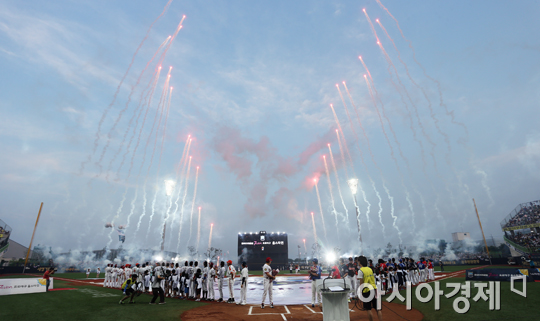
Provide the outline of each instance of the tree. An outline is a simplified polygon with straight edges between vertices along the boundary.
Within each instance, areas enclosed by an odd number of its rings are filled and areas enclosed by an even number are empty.
[[[192,258],[196,257],[198,254],[198,252],[196,248],[194,247],[196,246],[188,246],[189,256]]]
[[[208,248],[205,253],[205,257],[209,260],[212,261],[217,258],[218,255],[222,252],[221,249],[216,248],[212,247],[210,248]]]

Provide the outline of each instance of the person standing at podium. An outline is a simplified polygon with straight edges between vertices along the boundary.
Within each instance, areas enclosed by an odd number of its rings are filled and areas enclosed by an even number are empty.
[[[362,256],[359,257],[360,269],[358,272],[359,285],[358,292],[361,288],[363,293],[357,293],[363,297],[363,308],[368,311],[368,316],[370,321],[373,321],[373,314],[372,309],[377,310],[377,317],[379,321],[382,321],[382,312],[377,309],[377,296],[376,291],[377,288],[374,274],[372,269],[368,267],[368,263],[366,257]],[[367,302],[364,301],[372,295],[373,295],[373,299]],[[365,284],[363,289],[362,284]]]
[[[312,261],[313,264],[309,271],[309,278],[311,279],[312,295],[312,307],[316,306],[315,305],[315,298],[317,295],[317,301],[318,305],[321,305],[322,301],[322,297],[320,291],[317,290],[316,281],[317,280],[321,279],[322,270],[320,266],[318,264],[318,259],[314,258]]]

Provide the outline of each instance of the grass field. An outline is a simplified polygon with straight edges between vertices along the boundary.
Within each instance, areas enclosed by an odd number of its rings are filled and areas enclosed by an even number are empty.
[[[462,294],[458,293],[453,298],[447,298],[443,295],[440,300],[440,310],[435,312],[435,306],[434,299],[427,303],[422,303],[417,299],[415,294],[416,288],[412,288],[412,307],[424,313],[425,321],[440,321],[473,320],[477,321],[486,320],[534,320],[538,319],[538,307],[540,304],[540,283],[531,282],[527,283],[527,299],[510,291],[510,282],[501,282],[500,287],[500,311],[489,311],[489,302],[481,300],[475,302],[473,299],[478,291],[474,286],[474,282],[471,282],[470,310],[464,314],[459,314],[455,312],[452,305],[454,300]],[[439,281],[440,289],[446,293],[451,292],[453,288],[446,288],[446,284],[451,283],[465,283],[465,277],[456,277]],[[445,273],[450,270],[457,271],[474,267],[472,266],[445,266]],[[522,284],[517,282],[515,288],[522,290]],[[422,290],[422,295],[427,296],[427,290]],[[401,295],[405,297],[405,291],[400,291]],[[434,289],[434,283],[430,283],[431,288]],[[496,266],[496,268],[506,268],[503,266]],[[400,303],[397,299],[391,302]]]
[[[55,279],[54,288],[75,288],[79,290],[54,291],[46,293],[5,296],[0,297],[0,320],[28,320],[32,319],[47,320],[111,320],[138,319],[147,317],[153,320],[179,320],[182,313],[190,309],[204,305],[204,303],[174,299],[166,299],[167,305],[149,305],[152,296],[142,295],[136,299],[136,304],[117,304],[122,296],[121,290],[74,283]],[[540,303],[540,283],[527,283],[527,299],[510,291],[510,282],[501,282],[501,311],[490,311],[488,302],[481,300],[474,302],[472,298],[476,295],[477,289],[471,283],[470,310],[465,314],[459,314],[452,308],[453,300],[462,295],[458,294],[452,298],[440,297],[440,311],[435,311],[433,298],[429,303],[422,303],[417,299],[415,294],[416,288],[413,288],[412,307],[423,313],[426,321],[485,320],[534,320],[538,318],[538,307]],[[439,280],[441,289],[447,293],[451,290],[445,284],[452,283],[465,283],[464,277]],[[85,279],[86,275],[82,273],[58,273],[55,277],[74,279]],[[475,266],[446,266],[444,272],[461,271]],[[9,277],[22,277],[22,275],[6,276]],[[521,283],[515,286],[521,290]],[[434,282],[429,285],[434,289]],[[426,296],[426,289],[421,293]],[[400,293],[405,297],[405,290]],[[393,302],[400,303],[396,298]]]
[[[135,320],[145,318],[156,320],[179,320],[181,315],[184,311],[206,304],[204,303],[174,299],[166,299],[167,305],[148,305],[152,297],[144,294],[136,298],[136,304],[127,304],[119,305],[118,301],[122,298],[121,290],[82,285],[75,285],[66,281],[54,279],[54,288],[75,288],[79,290],[53,291],[47,293],[25,294],[0,297],[0,320],[124,320],[130,319]],[[66,273],[55,275],[59,277],[82,278],[77,273]],[[85,274],[80,273],[84,279]]]

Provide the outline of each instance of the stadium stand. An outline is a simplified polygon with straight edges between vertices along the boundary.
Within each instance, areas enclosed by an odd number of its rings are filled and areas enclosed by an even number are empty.
[[[540,200],[519,204],[501,223],[501,227],[505,234],[504,238],[507,244],[514,250],[522,254],[540,252]]]
[[[7,250],[9,246],[9,238],[11,234],[11,227],[8,226],[4,221],[0,220],[0,259]]]

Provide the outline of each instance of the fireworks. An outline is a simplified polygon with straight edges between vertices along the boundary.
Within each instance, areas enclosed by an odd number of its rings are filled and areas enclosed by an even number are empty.
[[[327,236],[325,223],[324,218],[321,201],[319,192],[318,187],[318,183],[317,179],[314,179],[316,192],[319,207],[321,215],[322,225],[323,223],[323,230],[325,235],[325,239],[327,242]]]

